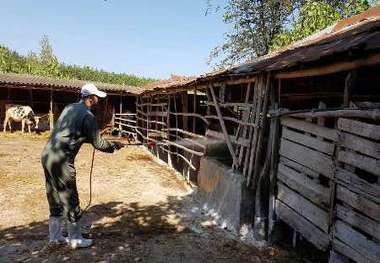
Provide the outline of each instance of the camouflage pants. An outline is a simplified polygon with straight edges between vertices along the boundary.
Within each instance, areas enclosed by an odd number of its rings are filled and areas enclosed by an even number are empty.
[[[77,188],[76,183],[76,171],[73,162],[65,160],[55,160],[54,156],[46,155],[42,157],[42,164],[44,171],[46,182],[46,191],[48,203],[49,204],[50,216],[54,216],[56,217],[64,215],[70,222],[78,222],[82,215],[82,212],[80,208]]]

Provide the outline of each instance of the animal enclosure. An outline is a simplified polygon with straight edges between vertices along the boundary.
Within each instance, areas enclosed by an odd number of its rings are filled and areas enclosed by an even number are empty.
[[[0,111],[1,129],[5,115],[5,104],[12,104],[27,105],[31,107],[36,115],[41,117],[40,130],[46,130],[51,129],[55,120],[57,119],[66,105],[72,103],[79,101],[80,97],[80,88],[87,82],[81,81],[61,80],[57,80],[43,77],[39,77],[27,75],[7,74],[0,74]],[[135,97],[141,91],[138,87],[134,87],[115,85],[111,84],[97,83],[97,86],[108,93],[106,99],[102,100],[94,111],[99,125],[102,129],[112,125],[112,117],[115,112],[121,112],[125,110],[134,111]]]
[[[380,91],[377,86],[379,82],[380,56],[379,8],[337,24],[323,35],[316,35],[256,61],[230,69],[193,78],[176,78],[151,85],[137,98],[135,130],[139,139],[146,142],[153,141],[156,145],[152,152],[180,172],[192,185],[197,185],[202,176],[199,172],[201,160],[213,159],[230,166],[232,170],[244,176],[246,186],[253,194],[253,236],[258,240],[275,241],[277,228],[282,221],[292,229],[294,246],[300,235],[322,251],[330,251],[330,262],[339,262],[350,259],[359,262],[376,262],[380,260],[379,218],[380,202],[378,191],[380,186],[379,177]]]

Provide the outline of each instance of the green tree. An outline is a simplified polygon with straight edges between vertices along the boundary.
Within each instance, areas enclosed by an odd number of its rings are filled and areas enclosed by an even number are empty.
[[[26,60],[24,68],[24,73],[35,75],[46,75],[42,72],[44,71],[44,67],[43,67],[39,57],[36,53],[31,51],[26,58]]]
[[[4,46],[0,46],[0,72],[3,73],[13,72],[16,73],[22,73],[23,71],[23,64],[26,60],[16,52],[13,51]]]
[[[224,8],[223,22],[233,25],[232,31],[227,33],[225,43],[213,49],[210,54],[209,63],[213,62],[218,67],[231,66],[229,65],[248,61],[268,53],[272,50],[292,43],[325,28],[330,25],[339,20],[362,12],[379,2],[374,0],[304,0],[286,0],[282,1],[278,0],[229,0]]]
[[[290,44],[298,40],[300,40],[316,32],[324,29],[340,20],[360,13],[366,10],[375,3],[364,0],[352,0],[344,2],[340,1],[336,3],[332,2],[324,1],[307,0],[301,8],[299,14],[288,30],[285,29],[274,37],[271,49],[276,49]]]
[[[281,32],[283,25],[289,21],[291,15],[303,1],[301,0],[283,0],[229,0],[224,10],[223,21],[233,26],[232,31],[225,34],[226,40],[224,44],[213,49],[209,58],[210,62],[217,59],[220,60],[217,66],[228,66],[240,62],[253,59],[256,57],[264,55],[268,53],[274,37]]]
[[[41,48],[40,52],[40,56],[39,58],[43,68],[41,75],[55,77],[59,76],[59,63],[57,57],[53,54],[53,50],[48,38],[45,34],[41,39],[40,44],[40,48]]]

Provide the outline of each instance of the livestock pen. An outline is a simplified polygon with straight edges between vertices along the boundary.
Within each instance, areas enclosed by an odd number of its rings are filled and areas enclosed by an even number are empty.
[[[349,259],[358,262],[380,262],[380,201],[379,190],[380,92],[378,88],[380,64],[380,7],[375,7],[360,15],[341,21],[325,30],[285,48],[251,62],[233,68],[196,77],[177,77],[148,86],[136,100],[136,121],[133,125],[140,139],[146,142],[155,142],[153,153],[183,174],[186,179],[197,188],[204,208],[217,217],[221,224],[235,232],[246,237],[250,235],[257,241],[272,243],[276,238],[276,230],[282,221],[293,229],[293,243],[297,244],[299,234],[322,251],[330,251],[330,262],[345,262]]]
[[[18,104],[30,106],[38,116],[42,117],[42,125],[40,125],[42,129],[49,129],[53,126],[54,120],[56,120],[63,109],[68,104],[79,100],[80,96],[80,88],[87,82],[78,80],[61,80],[45,77],[22,74],[4,73],[0,75],[0,119],[4,118],[6,104]],[[99,126],[102,128],[109,126],[114,126],[114,121],[113,117],[116,112],[122,112],[127,111],[134,112],[136,96],[143,90],[137,87],[104,83],[96,83],[97,86],[108,94],[105,100],[101,100],[99,104],[95,110],[100,114],[96,114]]]

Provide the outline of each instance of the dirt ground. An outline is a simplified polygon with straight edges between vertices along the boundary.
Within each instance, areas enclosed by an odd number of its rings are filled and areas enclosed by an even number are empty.
[[[62,261],[77,262],[303,262],[294,254],[278,248],[259,250],[243,244],[213,225],[208,219],[203,217],[192,197],[191,191],[170,168],[157,162],[147,151],[139,147],[127,147],[114,154],[96,152],[93,177],[93,188],[92,205],[84,217],[84,221],[92,223],[91,236],[96,243],[89,249],[72,250],[65,246],[47,252],[44,248],[47,243],[47,228],[48,208],[45,194],[44,179],[40,162],[40,154],[46,141],[43,137],[14,134],[0,134],[0,262],[58,262]],[[92,149],[90,145],[84,145],[76,159],[77,179],[82,208],[87,205],[89,197],[89,173]]]

